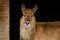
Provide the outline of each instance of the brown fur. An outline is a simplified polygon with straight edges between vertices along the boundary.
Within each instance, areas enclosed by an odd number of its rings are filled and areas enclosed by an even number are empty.
[[[20,37],[23,37],[22,38],[22,39],[27,40],[32,39],[29,37],[33,37],[32,34],[36,33],[34,32],[35,30],[35,25],[34,18],[32,18],[31,25],[31,27],[27,28],[26,29],[24,25],[23,25],[25,21],[24,22],[24,18],[22,18],[20,22]],[[32,24],[32,22],[33,22],[33,23]],[[20,38],[20,39],[21,39],[21,38]]]
[[[46,22],[44,23],[37,23],[36,26],[36,34],[34,40],[60,40],[60,22]]]
[[[30,9],[26,9],[24,8],[24,4],[21,9],[22,10],[23,14],[24,15],[25,12],[25,17],[23,15],[22,18],[20,19],[20,40],[60,40],[60,22],[58,21],[57,22],[55,21],[55,22],[36,22],[36,20],[33,14],[35,13],[36,10],[37,10],[37,7],[35,6],[33,9],[30,10]],[[31,26],[28,28],[25,27],[24,24],[26,20],[30,21],[31,22]],[[32,18],[29,17],[32,15]],[[34,10],[33,10],[34,9]]]
[[[35,18],[33,14],[33,12],[37,11],[33,9],[35,8],[31,9],[25,9],[25,7],[23,3],[21,9],[23,13],[22,19],[21,17],[20,22],[20,40],[33,40],[33,39],[35,32]],[[24,25],[24,23],[27,21],[29,21],[31,25],[29,28],[26,28]],[[24,15],[25,15],[25,16],[24,17]],[[31,16],[32,16],[32,17],[31,18]]]

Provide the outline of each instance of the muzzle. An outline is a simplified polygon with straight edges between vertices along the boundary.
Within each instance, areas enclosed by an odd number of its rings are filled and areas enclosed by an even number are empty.
[[[25,27],[28,28],[30,27],[30,22],[28,21],[25,22]]]

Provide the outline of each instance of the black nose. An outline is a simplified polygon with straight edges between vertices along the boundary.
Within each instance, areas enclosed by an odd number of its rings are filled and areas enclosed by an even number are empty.
[[[26,25],[30,24],[28,23],[30,22],[26,22]]]

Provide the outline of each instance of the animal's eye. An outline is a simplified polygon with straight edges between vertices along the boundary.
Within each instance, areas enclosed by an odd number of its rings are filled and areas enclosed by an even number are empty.
[[[23,16],[25,17],[25,13]]]

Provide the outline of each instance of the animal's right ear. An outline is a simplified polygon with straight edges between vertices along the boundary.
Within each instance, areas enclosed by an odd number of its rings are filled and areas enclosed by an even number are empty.
[[[22,12],[24,12],[25,8],[24,2],[23,4],[22,2],[21,7]]]

